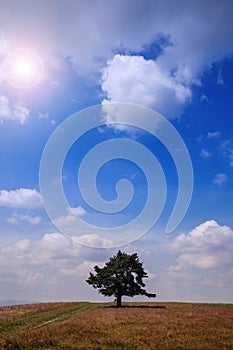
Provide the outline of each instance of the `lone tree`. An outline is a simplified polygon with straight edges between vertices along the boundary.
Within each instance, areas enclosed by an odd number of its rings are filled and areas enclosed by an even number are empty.
[[[90,273],[90,277],[85,281],[96,289],[98,289],[98,292],[106,296],[115,296],[117,303],[117,307],[121,307],[121,302],[122,296],[126,296],[133,297],[137,295],[143,295],[152,298],[156,297],[156,294],[151,294],[141,287],[145,287],[145,282],[144,284],[143,279],[148,277],[147,273],[143,270],[143,264],[139,260],[137,253],[130,255],[123,252],[123,253],[119,250],[117,254],[108,261],[103,268],[96,266],[94,268],[96,274]]]

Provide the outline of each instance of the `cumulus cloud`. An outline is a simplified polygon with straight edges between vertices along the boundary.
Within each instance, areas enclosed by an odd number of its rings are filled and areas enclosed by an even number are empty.
[[[43,273],[33,272],[27,269],[18,269],[20,270],[16,271],[16,279],[18,286],[23,287],[26,285],[32,288],[36,288],[42,282],[44,278],[44,274]]]
[[[214,285],[221,286],[226,279],[233,280],[233,230],[227,226],[222,226],[213,220],[209,220],[192,229],[192,231],[187,234],[179,234],[167,247],[168,249],[178,253],[178,257],[175,265],[172,265],[168,268],[170,277],[182,279],[192,285],[192,276],[194,279],[195,283],[205,281]]]
[[[92,247],[96,247],[111,248],[115,245],[114,244],[112,240],[103,238],[98,236],[97,234],[85,234],[78,237],[78,242],[80,242],[82,244]],[[75,242],[75,237],[73,237],[73,238]]]
[[[69,213],[72,215],[78,216],[82,216],[86,214],[86,212],[84,208],[80,206],[76,207],[72,207],[69,209]]]
[[[85,245],[86,246],[93,247],[97,247],[110,248],[114,246],[114,244],[112,240],[101,237],[98,234],[90,233],[90,229],[87,225],[86,229],[85,226],[81,225],[77,220],[76,216],[81,216],[85,214],[87,212],[79,210],[78,208],[78,213],[79,211],[81,215],[77,215],[72,211],[71,210],[71,214],[64,216],[59,217],[53,220],[53,223],[63,232],[69,232],[69,236],[74,242]],[[72,234],[76,233],[78,234],[70,236],[71,232]],[[75,211],[77,211],[77,208],[75,208]]]
[[[63,267],[74,267],[78,265],[83,263],[84,260],[89,261],[104,261],[109,254],[109,251],[105,251],[96,249],[85,248],[75,243],[60,233],[54,233],[49,233],[44,235],[40,240],[34,241],[27,239],[19,241],[15,245],[4,248],[3,247],[3,251],[11,252],[15,252],[14,256],[20,255],[19,251],[23,251],[24,256],[24,262],[32,266],[42,266],[48,265],[54,268],[59,269]]]
[[[89,272],[93,270],[93,262],[84,260],[84,262],[79,265],[72,268],[63,268],[59,269],[59,273],[60,273],[65,276],[80,276],[87,277],[89,273]],[[95,265],[97,265],[101,267],[105,264],[104,263],[103,261],[99,262],[96,262]]]
[[[162,0],[156,1],[138,1],[130,0],[126,1],[120,0],[116,3],[103,1],[96,3],[88,0],[70,1],[68,7],[66,3],[61,3],[58,7],[55,2],[46,1],[39,3],[26,0],[17,3],[12,0],[2,6],[0,17],[2,30],[6,32],[15,43],[21,42],[24,37],[24,44],[34,47],[35,42],[42,51],[49,53],[51,48],[66,57],[70,57],[78,71],[89,70],[96,66],[99,62],[104,62],[100,58],[109,59],[114,51],[118,48],[125,48],[129,50],[139,52],[154,39],[168,36],[170,44],[165,47],[160,58],[160,68],[169,71],[173,68],[181,79],[191,80],[197,76],[203,67],[232,53],[233,47],[232,39],[233,27],[231,15],[233,6],[231,1],[226,0],[220,1],[198,1],[187,4],[182,1],[168,4]],[[60,31],[61,21],[64,29]],[[34,31],[29,31],[30,26]]]
[[[169,118],[173,118],[180,115],[184,104],[191,98],[191,90],[187,87],[179,82],[166,71],[162,71],[158,64],[152,60],[146,60],[141,56],[126,56],[117,54],[108,62],[107,67],[103,69],[102,74],[103,81],[102,86],[103,91],[106,92],[107,99],[113,102],[129,102],[155,108],[159,112]]]
[[[54,224],[58,226],[59,227],[63,227],[64,231],[73,229],[75,231],[77,228],[78,223],[77,220],[76,216],[82,216],[86,213],[84,209],[82,207],[78,207],[76,208],[69,208],[67,209],[68,215],[58,217],[53,220]]]
[[[24,38],[24,46],[33,47],[37,42],[37,50],[53,65],[57,56],[69,59],[78,73],[97,72],[104,67],[102,87],[110,99],[140,103],[154,108],[171,118],[181,115],[183,106],[191,97],[191,90],[192,84],[200,84],[200,77],[205,68],[233,53],[233,25],[231,16],[233,5],[231,1],[198,1],[187,4],[182,1],[168,4],[162,0],[152,1],[133,0],[112,2],[101,1],[97,3],[87,0],[69,1],[69,5],[62,3],[58,6],[53,2],[46,1],[41,3],[25,0],[18,3],[12,0],[2,6],[0,17],[3,36],[8,33],[8,40],[19,46]],[[160,55],[156,54],[150,61],[138,56],[129,56],[133,53],[139,55],[153,42],[157,42],[161,49]],[[63,23],[63,31],[60,30],[60,23]],[[126,55],[113,55],[120,52]],[[21,115],[26,113],[21,110]],[[27,28],[33,28],[32,32]]]
[[[166,265],[158,269],[159,294],[166,300],[176,300],[200,302],[232,302],[233,266],[233,230],[228,226],[219,224],[214,220],[207,220],[190,231],[186,233],[182,233],[174,237],[171,236],[167,244],[162,245],[156,252],[156,257],[155,262],[166,259]]]
[[[233,52],[233,46],[229,43],[230,37],[226,32],[226,27],[233,33],[233,27],[230,23],[230,18],[226,12],[229,2],[222,6],[215,2],[211,8],[211,13],[207,25],[206,16],[209,11],[204,4],[198,3],[190,5],[187,8],[180,4],[176,4],[179,15],[173,18],[174,10],[172,5],[168,7],[160,3],[159,8],[154,8],[145,28],[149,29],[151,24],[150,19],[154,16],[154,37],[161,35],[165,37],[170,37],[168,43],[162,47],[162,54],[152,60],[145,60],[142,56],[116,55],[107,62],[107,66],[102,71],[102,88],[109,100],[120,102],[129,102],[141,104],[155,109],[169,118],[177,117],[181,115],[186,102],[190,101],[192,96],[191,89],[193,84],[200,84],[200,77],[204,68],[217,60],[221,60],[225,56]],[[220,133],[209,133],[209,138],[218,137]],[[218,11],[220,11],[223,17],[219,18]],[[218,28],[219,22],[222,23],[220,30]],[[221,21],[225,17],[225,24]],[[230,46],[225,46],[227,41]],[[180,5],[182,8],[178,9]]]
[[[219,185],[220,186],[222,185],[228,181],[228,176],[224,173],[218,173],[220,174],[216,174],[213,180],[213,184]]]
[[[0,299],[9,299],[30,298],[27,300],[62,300],[66,299],[81,300],[98,300],[98,294],[84,282],[95,265],[102,266],[116,253],[116,249],[96,249],[86,248],[75,243],[61,234],[55,232],[43,235],[40,239],[34,241],[31,239],[23,239],[14,244],[0,248],[0,278],[1,282]],[[156,276],[147,263],[148,271],[149,280],[156,280]],[[142,260],[143,249],[137,249]],[[136,252],[132,247],[128,247],[127,251]],[[98,237],[92,237],[92,239],[98,239]]]
[[[40,193],[35,189],[20,188],[20,189],[13,190],[9,191],[5,190],[0,190],[0,206],[4,207],[17,208],[24,208],[28,209],[35,208],[42,206],[42,197]]]
[[[6,221],[11,224],[19,224],[20,222],[24,222],[28,223],[32,225],[38,225],[41,221],[42,218],[39,216],[34,216],[27,214],[21,214],[13,213],[10,218],[9,217]]]
[[[29,113],[30,113],[27,107],[25,107],[21,102],[17,103],[13,106],[12,107],[7,97],[1,95],[0,98],[0,122],[2,123],[10,120],[19,122],[20,124],[24,124],[28,117],[29,117]]]
[[[62,216],[55,219],[54,220],[54,224],[60,227],[71,227],[76,224],[77,221],[75,215],[65,215],[67,216]]]
[[[114,246],[113,241],[100,236],[97,234],[91,232],[94,228],[90,228],[87,224],[87,227],[83,226],[78,220],[77,222],[77,217],[84,217],[87,213],[83,207],[79,206],[77,207],[73,207],[67,208],[67,215],[58,217],[52,221],[62,232],[69,232],[69,236],[75,243],[82,244],[86,246],[93,247],[110,248]]]
[[[233,242],[233,237],[232,232],[233,232],[231,228],[227,226],[221,226],[214,220],[209,220],[196,227],[191,231],[187,234],[182,233],[175,238],[168,246],[169,249],[182,250],[184,249],[190,251],[195,251],[201,248],[210,248],[214,246],[221,247],[219,248],[224,249],[225,245]]]
[[[110,251],[94,249],[88,249],[76,244],[59,233],[50,233],[44,235],[41,239],[34,241],[30,239],[23,239],[12,245],[0,248],[0,274],[1,284],[0,299],[9,297],[15,299],[28,297],[33,300],[55,299],[57,298],[64,299],[71,295],[72,298],[79,298],[82,288],[89,290],[88,286],[84,283],[84,279],[96,264],[101,265],[112,255]],[[81,298],[86,298],[86,291],[81,296]]]
[[[186,291],[188,300],[214,301],[218,299],[228,301],[232,299],[233,265],[233,232],[230,227],[219,225],[215,220],[209,220],[198,226],[188,233],[179,235],[170,239],[170,243],[154,254],[155,246],[144,247],[138,246],[137,250],[131,245],[125,250],[135,252],[139,252],[140,260],[144,261],[149,277],[148,282],[162,298],[178,300],[180,295],[184,301]],[[89,288],[84,281],[95,265],[102,266],[116,251],[111,249],[97,249],[85,248],[66,238],[61,233],[50,233],[35,241],[28,239],[23,239],[12,245],[0,248],[0,275],[1,283],[0,298],[23,298],[28,297],[32,300],[79,299],[91,299],[96,300],[97,294]],[[169,266],[166,270],[160,265],[164,258]],[[198,291],[198,299],[195,294],[195,287]]]

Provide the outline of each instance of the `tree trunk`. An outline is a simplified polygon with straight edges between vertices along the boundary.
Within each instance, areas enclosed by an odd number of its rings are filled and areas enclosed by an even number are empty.
[[[120,307],[121,307],[121,300],[122,296],[120,295],[121,294],[117,295],[117,305],[115,306]]]

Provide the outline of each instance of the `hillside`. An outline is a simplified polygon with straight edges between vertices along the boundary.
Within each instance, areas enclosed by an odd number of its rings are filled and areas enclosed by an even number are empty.
[[[118,309],[109,303],[49,303],[0,307],[0,349],[105,349],[136,349],[140,350],[157,349],[187,349],[191,350],[220,349],[233,349],[233,304],[223,304],[153,303],[124,303],[122,308]]]

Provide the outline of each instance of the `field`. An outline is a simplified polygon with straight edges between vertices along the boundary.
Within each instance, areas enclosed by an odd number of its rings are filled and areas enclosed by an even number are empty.
[[[123,303],[123,307],[118,309],[112,303],[45,303],[39,304],[0,307],[0,349],[96,349],[127,349],[131,350],[180,349],[196,350],[215,349],[233,349],[233,304],[202,304],[180,303]]]

